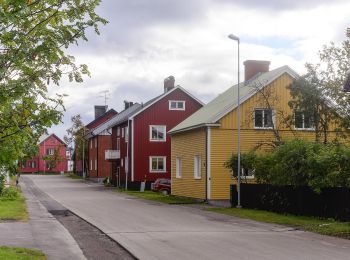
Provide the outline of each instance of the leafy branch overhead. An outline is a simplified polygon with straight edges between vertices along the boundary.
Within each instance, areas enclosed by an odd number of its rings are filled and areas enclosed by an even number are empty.
[[[92,28],[99,35],[99,26],[108,23],[95,12],[96,7],[100,4],[100,0],[7,0],[0,2],[0,17],[1,21],[0,28],[0,163],[12,161],[26,154],[24,147],[29,144],[35,145],[38,137],[47,128],[60,122],[64,109],[62,95],[51,96],[48,92],[48,86],[58,86],[62,77],[67,76],[70,81],[83,82],[83,75],[90,75],[86,65],[77,65],[73,56],[67,54],[66,49],[73,44],[78,45],[79,41],[87,41],[86,33],[88,28]]]

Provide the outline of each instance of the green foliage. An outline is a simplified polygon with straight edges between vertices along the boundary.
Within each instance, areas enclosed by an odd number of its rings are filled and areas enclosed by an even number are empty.
[[[35,249],[30,249],[18,247],[16,247],[0,246],[0,259],[13,260],[19,260],[17,259],[26,260],[45,260],[46,258],[44,254],[40,251]]]
[[[0,194],[0,200],[15,200],[20,198],[21,196],[17,188],[13,187],[10,187],[3,189],[1,193]]]
[[[249,169],[254,169],[255,167],[256,158],[256,154],[252,152],[249,153],[241,154],[240,159],[241,165],[240,163],[241,170],[242,168]],[[224,163],[224,166],[229,169],[230,169],[232,173],[232,177],[237,178],[238,172],[237,173],[238,167],[238,155],[236,154],[232,154],[229,160]]]
[[[255,169],[254,175],[258,183],[267,183],[275,185],[309,186],[318,193],[322,188],[329,187],[350,187],[350,148],[341,144],[324,144],[295,139],[287,142],[275,148],[271,153],[258,155],[250,153],[246,154],[242,154],[242,167],[252,168]],[[229,168],[234,167],[234,175],[236,178],[237,160],[237,156],[232,156],[225,165]]]
[[[60,146],[55,147],[55,148],[52,155],[47,155],[43,156],[43,160],[47,163],[46,164],[50,170],[56,168],[57,164],[65,160],[65,158],[60,155],[60,151],[62,148],[61,144]]]
[[[71,118],[72,126],[66,130],[67,134],[68,135],[64,136],[64,141],[67,143],[71,150],[75,150],[77,160],[81,160],[83,152],[85,153],[85,158],[87,158],[88,145],[87,140],[84,139],[84,136],[86,132],[87,132],[81,119],[81,117],[79,113],[78,115],[76,115]]]
[[[49,127],[60,122],[64,109],[62,95],[51,96],[48,92],[48,85],[58,86],[62,76],[67,74],[70,81],[82,82],[82,75],[89,75],[86,65],[76,65],[73,57],[65,53],[64,49],[73,44],[77,44],[81,40],[87,40],[85,33],[88,28],[93,28],[98,33],[98,26],[107,22],[95,13],[95,8],[99,5],[100,0],[63,0],[54,1],[50,0],[36,1],[19,0],[17,1],[0,1],[0,8],[0,113],[0,165],[13,166],[18,158],[23,158],[34,154],[37,141],[40,135]]]

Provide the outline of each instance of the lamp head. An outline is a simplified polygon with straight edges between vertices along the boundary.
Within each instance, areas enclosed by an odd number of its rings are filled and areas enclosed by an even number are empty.
[[[229,37],[227,38],[229,38],[233,40],[238,41],[239,44],[240,40],[239,37],[236,36],[232,34],[231,34],[227,36]]]

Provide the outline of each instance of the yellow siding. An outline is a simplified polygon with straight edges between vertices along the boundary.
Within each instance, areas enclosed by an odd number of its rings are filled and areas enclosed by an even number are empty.
[[[204,128],[174,135],[171,140],[171,168],[172,190],[173,195],[196,198],[201,199],[205,199],[206,195],[206,169],[205,165],[206,159],[206,133]],[[201,179],[194,179],[194,155],[200,155],[201,159]],[[176,157],[181,157],[182,161],[182,178],[176,178]]]

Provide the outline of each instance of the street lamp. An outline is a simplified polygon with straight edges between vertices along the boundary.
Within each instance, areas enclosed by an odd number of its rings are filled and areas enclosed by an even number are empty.
[[[237,41],[238,47],[238,75],[237,94],[237,139],[238,137],[237,144],[237,155],[238,159],[237,176],[237,193],[238,197],[237,204],[237,208],[241,208],[241,197],[240,186],[241,182],[240,165],[240,89],[239,85],[240,81],[240,50],[239,52],[240,41],[239,37],[236,36],[232,34],[228,35],[228,37],[232,40]]]

